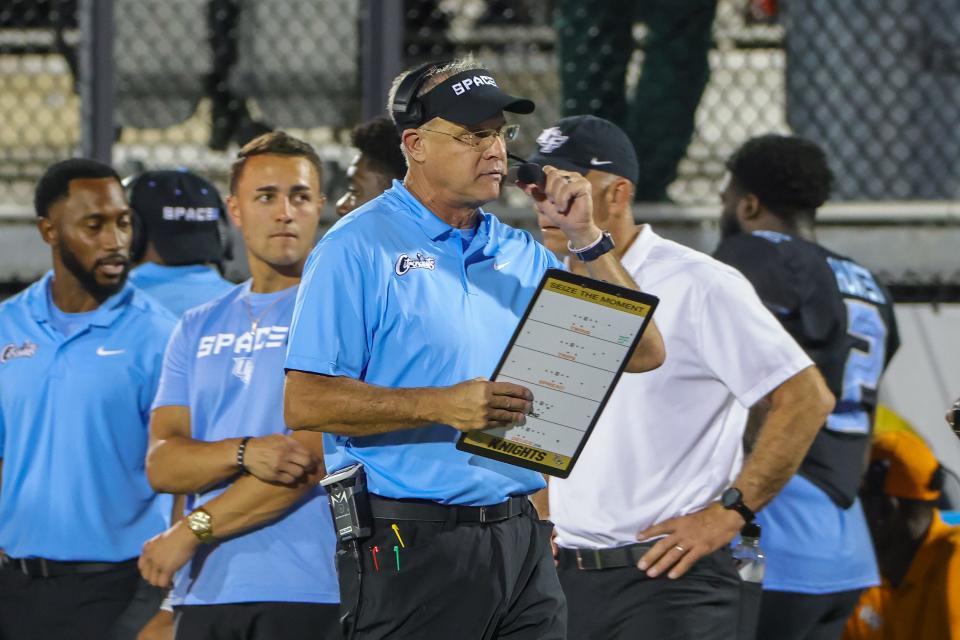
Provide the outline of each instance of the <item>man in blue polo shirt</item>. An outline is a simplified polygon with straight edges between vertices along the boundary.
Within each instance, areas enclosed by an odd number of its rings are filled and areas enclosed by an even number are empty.
[[[231,178],[230,215],[243,232],[252,279],[216,300],[186,312],[171,338],[153,411],[147,473],[155,490],[189,495],[191,513],[145,545],[139,564],[144,577],[156,586],[167,586],[176,572],[172,601],[176,611],[176,637],[181,640],[233,637],[250,639],[337,638],[339,593],[333,564],[334,532],[324,492],[316,485],[323,472],[322,434],[305,432],[289,435],[282,413],[284,349],[302,267],[314,243],[323,203],[320,160],[311,146],[282,132],[272,132],[255,139],[241,150]]]
[[[130,272],[130,281],[156,299],[178,317],[191,308],[217,298],[233,288],[233,284],[222,277],[219,269],[228,253],[225,234],[229,233],[222,201],[216,188],[203,178],[184,170],[147,171],[132,179],[127,186],[130,204],[135,213],[133,243],[130,251],[133,262],[139,264]]]
[[[136,560],[143,542],[163,529],[169,514],[169,502],[159,500],[148,483],[143,470],[149,410],[158,381],[164,346],[176,320],[160,305],[126,282],[129,260],[131,212],[118,176],[110,167],[90,160],[72,159],[51,166],[38,183],[35,200],[40,234],[52,250],[53,270],[22,293],[0,305],[0,458],[3,462],[0,489],[0,548],[4,553],[0,570],[0,638],[105,638],[132,599],[139,583]]]
[[[459,432],[523,423],[534,395],[522,386],[488,380],[546,269],[562,265],[527,233],[508,227],[479,207],[499,196],[506,169],[506,141],[516,136],[516,128],[505,123],[503,112],[530,113],[534,103],[505,94],[477,61],[466,59],[443,65],[428,65],[398,77],[391,94],[391,107],[409,167],[405,180],[341,220],[319,243],[308,261],[294,314],[287,357],[286,416],[290,427],[329,432],[325,442],[327,468],[335,470],[359,461],[364,465],[372,497],[373,531],[358,560],[346,547],[337,551],[343,618],[348,631],[364,638],[565,638],[566,611],[549,546],[551,526],[538,520],[527,496],[545,486],[540,474],[456,450]],[[592,276],[635,289],[636,285],[609,251],[612,246],[593,221],[589,184],[581,175],[547,167],[544,185],[525,185],[525,190],[569,238],[573,252],[587,261]],[[632,357],[627,370],[640,371],[658,367],[664,356],[659,333],[652,323]]]

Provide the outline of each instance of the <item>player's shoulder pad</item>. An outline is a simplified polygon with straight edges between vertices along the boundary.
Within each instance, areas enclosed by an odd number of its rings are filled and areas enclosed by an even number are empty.
[[[782,260],[788,250],[787,247],[794,246],[794,240],[789,236],[772,232],[755,232],[753,233],[742,233],[724,239],[714,253],[714,257],[723,262],[737,266],[750,265]]]
[[[758,230],[745,235],[749,237],[760,238],[774,244],[788,243],[796,240],[788,234],[786,234],[769,230]]]

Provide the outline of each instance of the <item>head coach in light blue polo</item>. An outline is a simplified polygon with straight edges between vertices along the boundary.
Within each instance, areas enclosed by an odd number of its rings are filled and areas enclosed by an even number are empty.
[[[373,536],[363,542],[359,561],[344,549],[338,555],[342,615],[347,629],[364,638],[430,637],[544,639],[565,637],[566,610],[549,547],[550,526],[539,523],[527,497],[545,486],[540,474],[456,450],[459,432],[522,423],[534,397],[528,388],[488,380],[546,269],[562,265],[527,233],[507,226],[480,207],[498,197],[506,174],[506,141],[515,138],[517,126],[506,123],[503,112],[530,114],[533,102],[503,93],[492,75],[473,59],[430,65],[402,74],[394,83],[389,103],[409,169],[404,180],[338,222],[311,253],[297,299],[288,347],[285,410],[290,427],[328,432],[325,446],[327,469],[336,470],[359,461],[366,469],[375,520]],[[609,252],[610,242],[593,221],[589,183],[581,175],[547,167],[545,185],[523,187],[589,263],[592,276],[635,289],[636,285]],[[643,371],[659,366],[664,356],[659,331],[652,324],[632,356],[628,370]]]
[[[107,638],[140,584],[136,560],[143,542],[165,528],[170,501],[160,501],[148,484],[144,471],[149,411],[158,382],[165,344],[174,326],[175,317],[128,282],[131,212],[118,176],[109,166],[85,159],[72,159],[52,165],[38,183],[35,200],[39,232],[52,251],[53,270],[25,291],[0,305],[0,458],[3,462],[0,498],[0,638]]]

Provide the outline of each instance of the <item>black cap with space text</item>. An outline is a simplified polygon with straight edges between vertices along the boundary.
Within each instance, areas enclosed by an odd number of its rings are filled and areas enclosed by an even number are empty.
[[[489,71],[482,69],[461,72],[446,79],[418,99],[423,106],[422,123],[426,122],[435,117],[439,117],[452,122],[470,127],[496,116],[504,111],[521,114],[530,114],[535,108],[534,103],[528,99],[510,95],[501,90]]]
[[[137,219],[133,242],[144,250],[148,240],[166,264],[173,266],[206,263],[219,263],[224,259],[220,225],[225,212],[224,205],[218,191],[211,183],[196,175],[183,170],[148,171],[136,177],[127,185],[129,201]]]
[[[554,126],[543,130],[537,138],[538,150],[527,161],[543,166],[547,165],[584,174],[593,169],[623,177],[635,184],[639,177],[639,164],[633,144],[624,131],[610,121],[591,115],[580,115],[563,118]]]

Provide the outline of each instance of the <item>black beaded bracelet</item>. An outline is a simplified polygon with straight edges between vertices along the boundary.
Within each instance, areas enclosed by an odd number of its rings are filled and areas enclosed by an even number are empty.
[[[252,436],[246,436],[241,441],[237,450],[236,459],[237,465],[243,473],[249,473],[245,465],[245,451],[248,443]]]

